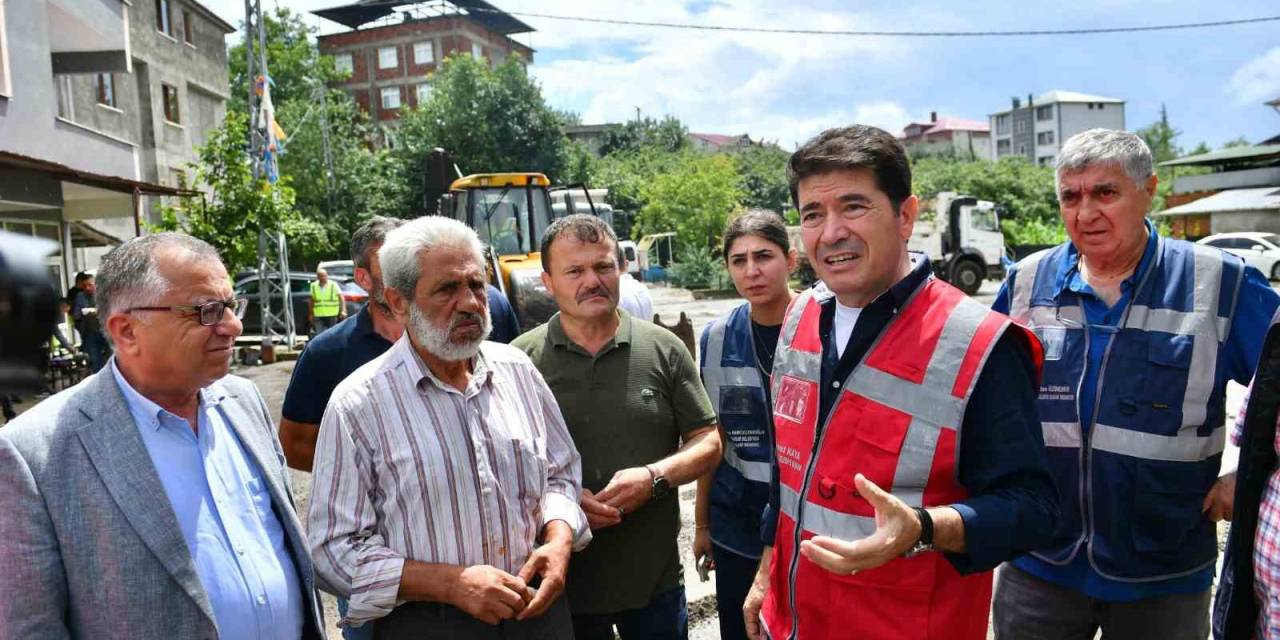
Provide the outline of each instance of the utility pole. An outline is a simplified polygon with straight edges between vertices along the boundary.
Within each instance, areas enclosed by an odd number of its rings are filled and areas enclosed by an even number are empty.
[[[292,348],[295,337],[287,259],[287,247],[280,229],[270,229],[260,226],[258,236],[258,294],[261,317],[263,354],[273,349],[277,336],[282,337]],[[267,147],[269,143],[269,129],[274,124],[264,115],[257,85],[261,78],[263,96],[269,95],[269,78],[266,55],[266,28],[263,22],[261,0],[245,0],[245,46],[249,115],[248,150],[255,186],[264,176]],[[274,297],[280,301],[281,309],[278,314],[272,312],[270,302]]]

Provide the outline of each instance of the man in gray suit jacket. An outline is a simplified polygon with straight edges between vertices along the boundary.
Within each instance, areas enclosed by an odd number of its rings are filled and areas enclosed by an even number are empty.
[[[227,374],[243,301],[235,301],[217,251],[199,240],[179,234],[158,234],[130,240],[107,255],[99,269],[97,303],[105,332],[115,344],[116,356],[97,374],[39,404],[0,431],[0,640],[35,638],[273,639],[324,638],[324,625],[304,536],[294,510],[284,458],[265,403],[253,383]]]

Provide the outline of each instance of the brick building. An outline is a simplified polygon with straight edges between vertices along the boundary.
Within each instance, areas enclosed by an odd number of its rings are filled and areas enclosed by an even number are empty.
[[[533,49],[510,38],[515,34],[533,32],[533,28],[482,0],[411,2],[367,0],[360,3],[316,11],[316,15],[348,27],[350,31],[320,36],[317,43],[322,54],[333,56],[338,69],[350,74],[340,86],[350,93],[358,104],[379,122],[394,121],[401,107],[415,107],[429,97],[430,87],[425,79],[445,57],[459,52],[486,59],[495,67],[514,54],[526,65],[532,62]]]

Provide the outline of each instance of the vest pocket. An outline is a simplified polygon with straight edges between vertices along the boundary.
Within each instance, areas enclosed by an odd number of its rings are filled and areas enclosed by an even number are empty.
[[[1179,555],[1184,551],[1192,537],[1205,527],[1211,525],[1200,510],[1209,486],[1204,479],[1206,465],[1195,463],[1138,460],[1135,465],[1134,482],[1134,516],[1132,522],[1132,537],[1135,550],[1146,553]]]
[[[1146,415],[1153,431],[1165,435],[1175,435],[1181,426],[1182,406],[1188,383],[1188,373],[1191,363],[1194,341],[1192,336],[1148,333],[1147,364],[1143,382],[1143,394],[1139,401],[1139,415]]]

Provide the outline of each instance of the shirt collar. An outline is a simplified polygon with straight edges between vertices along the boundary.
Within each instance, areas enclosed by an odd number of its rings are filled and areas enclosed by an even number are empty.
[[[558,311],[548,320],[548,337],[553,346],[566,348],[571,345],[578,346],[569,339],[560,321],[561,315]],[[632,339],[633,319],[631,315],[620,307],[615,310],[619,317],[619,323],[612,342],[615,346],[630,343]]]
[[[425,393],[433,385],[441,390],[457,392],[457,389],[439,379],[429,368],[415,349],[407,330],[393,348],[400,349],[401,357],[409,367],[413,382],[418,391]],[[472,376],[468,391],[473,388],[478,388],[488,383],[492,375],[492,369],[488,366],[485,354],[486,344],[482,343],[479,353],[471,360]]]
[[[127,406],[139,427],[148,426],[155,430],[160,428],[162,420],[165,416],[178,420],[186,420],[170,412],[140,393],[127,381],[118,367],[116,359],[112,357],[110,361],[110,368],[113,376],[125,400]],[[224,391],[219,388],[208,387],[198,391],[199,399],[199,405],[202,409],[217,405],[226,397]]]
[[[1073,243],[1067,242],[1065,259],[1059,264],[1055,282],[1055,298],[1059,297],[1065,291],[1072,288],[1074,283],[1076,291],[1088,286],[1079,272],[1080,253]],[[1149,267],[1153,260],[1158,242],[1157,230],[1150,219],[1143,220],[1148,233],[1147,242],[1141,259],[1133,274],[1121,283],[1121,290],[1129,291]]]

